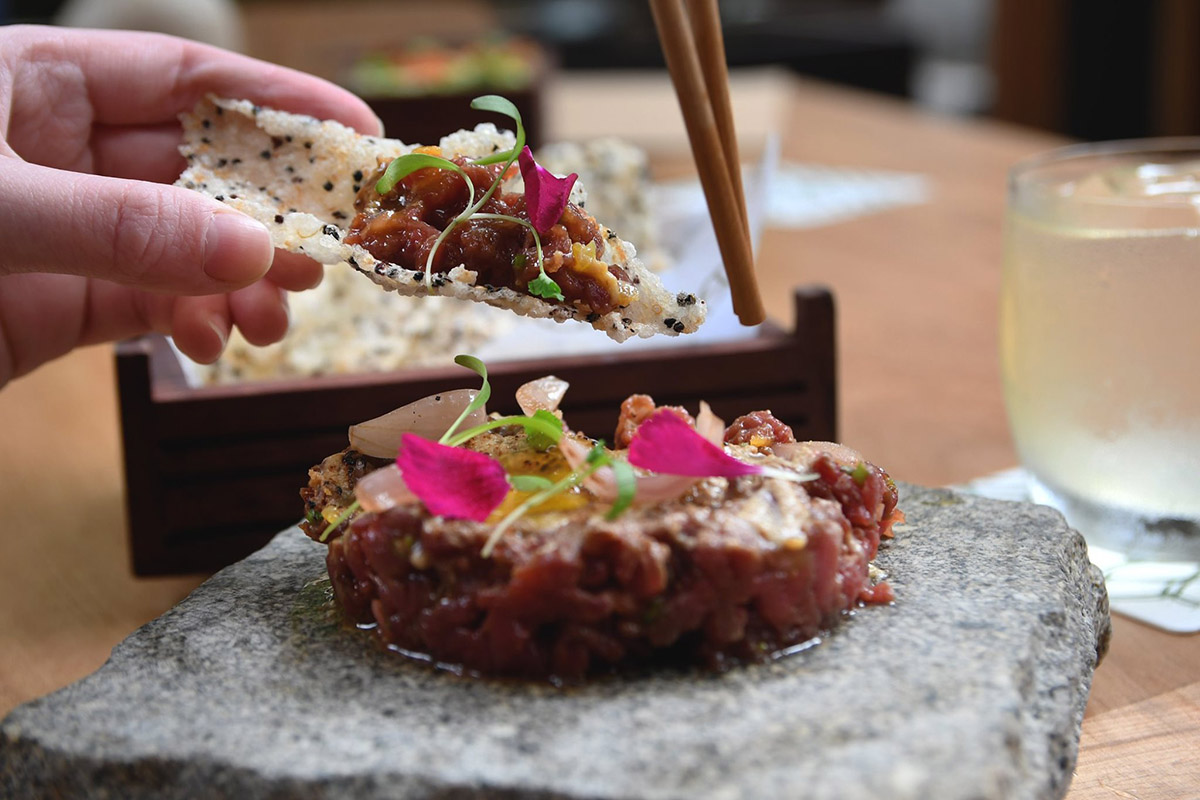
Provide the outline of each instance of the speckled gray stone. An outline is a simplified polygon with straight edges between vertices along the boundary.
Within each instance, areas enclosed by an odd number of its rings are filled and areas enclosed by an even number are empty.
[[[213,577],[177,608],[128,637],[97,674],[16,710],[0,725],[0,794],[6,797],[237,798],[804,798],[850,800],[1060,798],[1067,790],[1092,671],[1110,629],[1103,583],[1087,561],[1083,541],[1050,510],[906,487],[901,505],[909,520],[879,558],[897,593],[895,606],[861,608],[821,643],[768,665],[739,668],[720,676],[680,672],[600,681],[576,689],[471,680],[423,668],[385,653],[359,633],[339,627],[325,604],[322,549],[295,530],[282,533],[263,551]]]

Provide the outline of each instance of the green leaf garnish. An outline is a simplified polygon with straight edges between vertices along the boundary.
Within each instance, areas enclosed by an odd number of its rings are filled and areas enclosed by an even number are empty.
[[[561,436],[563,428],[562,420],[550,411],[543,409],[539,409],[531,416],[535,420],[539,420],[552,427],[557,431],[557,435],[549,436],[544,433],[544,428],[532,426],[526,428],[526,435],[529,445],[536,450],[547,450],[556,445]]]
[[[392,191],[397,183],[417,171],[424,168],[445,169],[455,172],[461,176],[468,185],[468,197],[474,198],[474,187],[470,179],[462,168],[450,160],[443,157],[425,153],[410,153],[393,159],[376,185],[376,190],[380,195],[384,195]]]
[[[610,458],[610,462],[618,488],[618,495],[606,515],[606,519],[613,520],[631,506],[636,493],[636,475],[633,468],[626,460]]]
[[[477,357],[461,354],[454,357],[454,362],[473,371],[482,378],[482,385],[478,393],[438,441],[439,444],[450,444],[456,430],[468,416],[476,410],[484,406],[490,397],[491,390],[487,375],[486,365]]]
[[[528,289],[531,294],[546,299],[564,300],[564,297],[558,284],[546,274],[543,270],[538,277],[528,284]]]
[[[490,535],[481,552],[483,557],[489,557],[504,533],[518,520],[532,509],[553,497],[580,484],[603,466],[613,467],[615,479],[618,485],[618,496],[606,515],[606,519],[614,519],[631,505],[636,491],[636,476],[631,465],[622,459],[615,459],[606,451],[602,439],[594,445],[585,458],[584,464],[555,483],[545,481],[547,485],[525,500],[500,521]],[[510,476],[510,480],[516,488],[515,478],[526,478],[534,476]]]
[[[544,262],[540,236],[536,229],[530,221],[509,215],[485,213],[474,214],[475,219],[490,219],[507,221],[522,225],[532,233],[536,249],[539,274],[527,287],[531,294],[547,299],[556,299],[562,301],[564,297],[558,284],[546,274],[544,267]]]
[[[851,477],[858,486],[862,487],[866,482],[870,474],[869,470],[865,462],[859,461],[849,473]]]
[[[512,525],[529,511],[552,497],[570,489],[582,482],[595,471],[597,467],[591,463],[581,469],[573,471],[558,481],[532,495],[514,509],[499,522],[493,530],[481,551],[483,557],[488,558],[503,535]]]
[[[506,116],[513,120],[516,128],[516,142],[513,149],[494,153],[474,161],[475,164],[486,165],[507,162],[501,173],[502,176],[516,159],[526,143],[526,134],[519,111],[512,102],[499,95],[484,95],[473,99],[469,107],[475,110],[488,111]]]
[[[448,440],[439,443],[455,446],[459,445],[487,431],[502,427],[513,425],[522,426],[526,431],[527,437],[531,431],[555,444],[562,435],[562,422],[555,417],[553,424],[545,419],[535,416],[506,416],[491,420],[458,433]]]
[[[494,112],[511,118],[519,127],[521,124],[521,117],[516,105],[501,95],[483,95],[473,99],[470,104],[471,109]]]
[[[604,440],[599,440],[586,457],[587,464],[593,465],[593,471],[602,467],[607,466],[612,468],[615,481],[617,485],[618,494],[606,515],[606,519],[613,520],[622,513],[632,504],[636,491],[636,474],[632,466],[625,460],[612,457],[604,448]]]
[[[332,522],[328,525],[319,537],[319,542],[325,542],[328,536],[342,524],[348,520],[360,507],[360,504],[356,499]]]
[[[509,482],[515,490],[523,492],[536,492],[548,489],[553,486],[553,482],[545,477],[534,475],[508,475]]]

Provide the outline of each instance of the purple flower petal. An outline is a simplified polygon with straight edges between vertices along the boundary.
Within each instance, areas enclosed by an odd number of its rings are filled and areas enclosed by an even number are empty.
[[[732,477],[761,473],[761,467],[741,461],[725,453],[723,449],[708,441],[686,421],[668,409],[659,409],[640,425],[630,443],[627,460],[635,466],[658,473],[698,477]]]
[[[397,463],[408,487],[433,515],[482,521],[502,502],[510,488],[504,469],[497,461],[482,453],[439,444],[410,433],[402,435]]]
[[[578,176],[573,173],[564,178],[558,178],[549,171],[537,164],[529,147],[525,146],[519,155],[519,167],[525,186],[526,206],[530,221],[540,235],[544,235],[559,221],[568,202],[571,190]]]

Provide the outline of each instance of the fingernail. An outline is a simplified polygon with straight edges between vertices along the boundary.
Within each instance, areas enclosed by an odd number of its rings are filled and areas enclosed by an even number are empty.
[[[228,342],[228,334],[223,323],[216,318],[210,317],[207,321],[208,326],[214,331],[217,336],[220,343],[220,349],[218,350],[217,357],[223,352]]]
[[[206,235],[204,259],[204,272],[216,281],[240,286],[248,284],[262,277],[271,265],[273,250],[270,235],[264,226],[252,218],[237,212],[216,212],[211,219]]]

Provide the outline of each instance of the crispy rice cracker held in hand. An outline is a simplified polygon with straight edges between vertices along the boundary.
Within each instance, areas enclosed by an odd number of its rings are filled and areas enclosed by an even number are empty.
[[[561,301],[541,299],[520,287],[511,288],[479,278],[487,255],[467,241],[444,247],[428,284],[423,273],[425,249],[414,269],[376,258],[365,246],[346,242],[361,210],[380,205],[372,189],[383,168],[396,157],[418,149],[397,140],[363,136],[338,123],[254,106],[250,102],[210,98],[182,117],[185,141],[180,150],[189,164],[176,184],[202,192],[263,222],[271,231],[276,247],[303,254],[325,264],[347,263],[382,287],[406,295],[442,294],[508,309],[524,316],[586,321],[615,340],[694,332],[705,319],[705,303],[691,293],[670,294],[636,256],[635,248],[574,205],[576,218],[586,220],[598,257],[581,256],[570,241],[559,248],[576,257],[555,253],[550,240],[545,241],[547,272],[560,280],[598,283],[610,287],[614,308],[598,310],[589,304],[586,293]],[[477,158],[514,147],[514,135],[483,123],[473,131],[460,131],[442,139],[439,153],[447,158]],[[515,211],[525,210],[519,175],[499,187]],[[490,223],[500,233],[525,230],[512,223]],[[487,224],[470,220],[455,231]],[[454,172],[443,170],[452,180],[461,180]],[[379,218],[392,214],[385,207]]]

